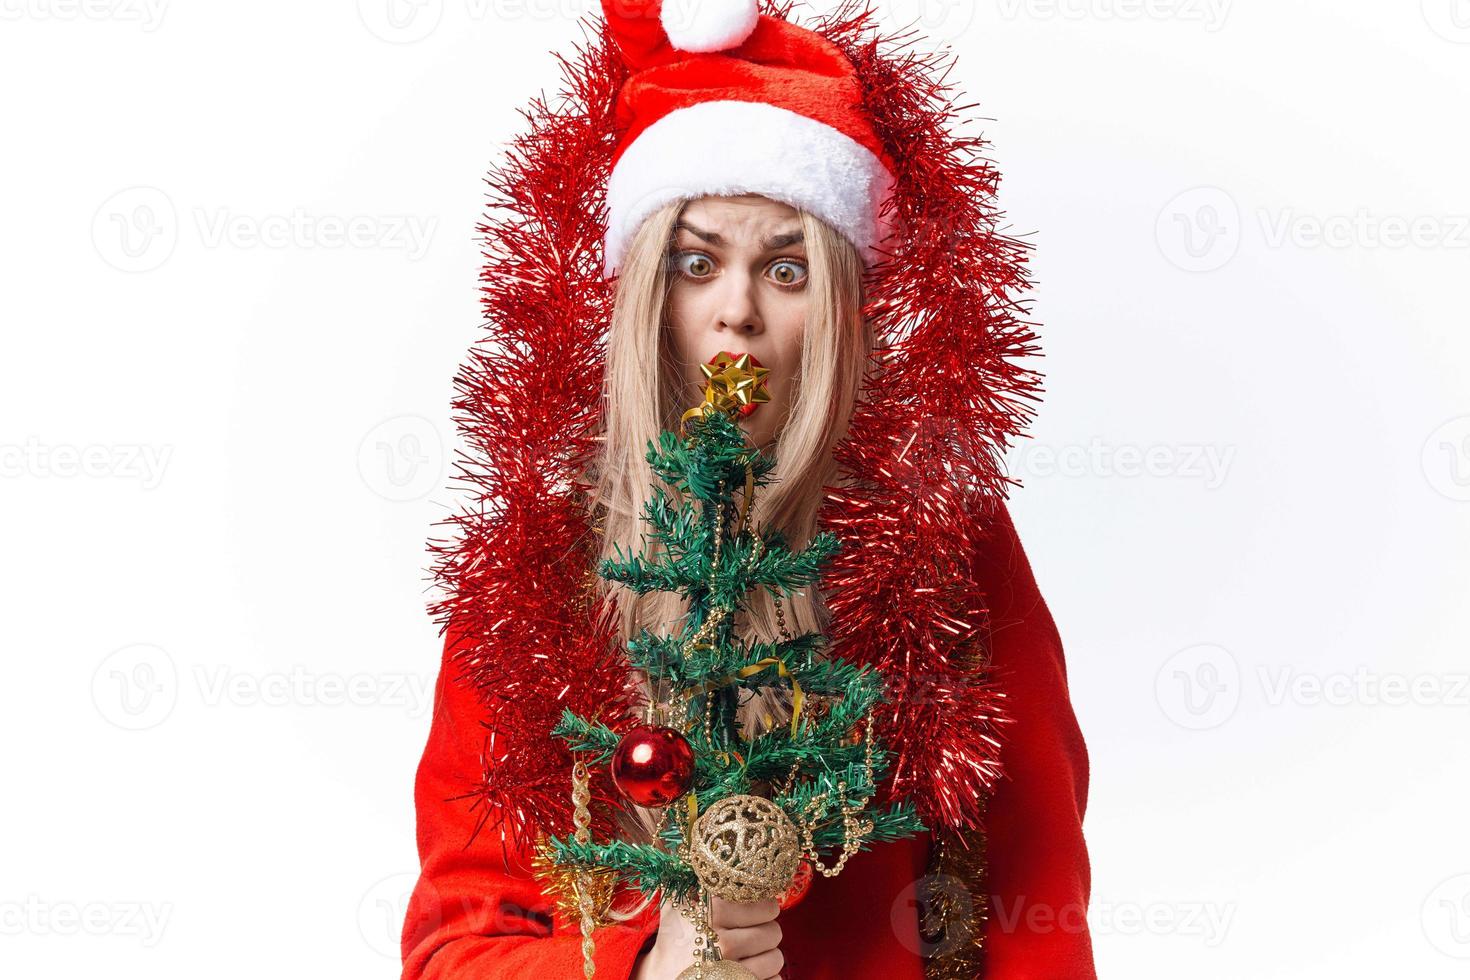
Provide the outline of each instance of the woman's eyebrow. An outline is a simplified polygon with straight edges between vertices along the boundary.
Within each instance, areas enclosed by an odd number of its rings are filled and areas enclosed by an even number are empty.
[[[801,230],[797,230],[773,236],[765,241],[763,246],[764,250],[772,250],[803,242],[805,237]],[[723,237],[717,233],[704,231],[681,220],[674,225],[674,231],[684,230],[713,245],[721,246],[725,244]]]
[[[686,231],[700,238],[710,244],[717,245],[724,245],[724,240],[719,234],[712,232],[707,232],[697,228],[681,220],[674,225],[674,231],[682,230]]]

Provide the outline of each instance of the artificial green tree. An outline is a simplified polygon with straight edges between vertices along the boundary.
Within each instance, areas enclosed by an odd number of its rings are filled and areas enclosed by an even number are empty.
[[[688,614],[669,636],[645,630],[627,644],[627,659],[660,696],[647,717],[681,733],[692,750],[692,774],[686,795],[668,805],[657,842],[591,841],[586,833],[547,839],[548,853],[558,868],[600,873],[651,895],[658,890],[679,903],[702,898],[706,888],[737,901],[755,894],[749,888],[727,895],[704,874],[711,853],[738,878],[751,855],[740,848],[749,830],[736,834],[697,826],[694,818],[733,798],[763,797],[775,805],[796,830],[802,860],[824,875],[836,874],[850,855],[873,843],[900,839],[926,829],[907,799],[877,805],[874,793],[889,760],[873,732],[872,710],[884,700],[883,679],[874,669],[829,656],[827,637],[818,631],[792,636],[782,620],[782,637],[774,642],[746,641],[735,631],[735,618],[754,589],[773,589],[778,612],[781,597],[817,585],[824,567],[840,547],[834,534],[819,531],[804,549],[793,550],[781,532],[748,526],[753,495],[768,484],[774,462],[749,442],[736,417],[761,402],[764,369],[723,353],[712,362],[703,404],[687,413],[678,431],[662,431],[646,453],[650,465],[678,496],[656,484],[641,516],[660,548],[605,560],[598,574],[637,593],[677,592],[688,600]],[[609,766],[625,734],[567,711],[553,730],[588,767]],[[768,728],[747,740],[737,724],[737,707],[760,687],[788,687],[793,709],[791,723]],[[701,828],[718,838],[698,863]]]

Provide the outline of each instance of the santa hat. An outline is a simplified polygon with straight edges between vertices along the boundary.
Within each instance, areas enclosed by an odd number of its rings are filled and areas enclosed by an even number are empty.
[[[618,140],[607,190],[609,213],[604,252],[604,277],[615,275],[629,242],[643,220],[667,202],[710,195],[759,194],[814,213],[845,236],[870,266],[882,257],[877,248],[891,233],[882,208],[894,190],[894,167],[862,104],[863,90],[852,62],[828,39],[786,20],[759,13],[757,0],[603,0],[606,22],[630,75],[619,92],[617,107]]]

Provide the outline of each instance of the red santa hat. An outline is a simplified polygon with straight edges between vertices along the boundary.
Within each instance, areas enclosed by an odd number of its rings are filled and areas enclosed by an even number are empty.
[[[852,242],[869,266],[880,259],[878,247],[891,232],[882,207],[894,192],[894,167],[863,106],[863,90],[852,62],[829,39],[786,20],[759,13],[757,0],[602,0],[607,26],[630,73],[617,102],[618,143],[607,188],[609,213],[604,252],[604,278],[616,274],[628,243],[643,220],[669,201],[712,195],[760,194],[816,214]]]

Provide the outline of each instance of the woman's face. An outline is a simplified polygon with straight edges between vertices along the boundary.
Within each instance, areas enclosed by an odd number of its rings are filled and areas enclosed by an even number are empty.
[[[748,353],[771,372],[766,379],[770,400],[740,422],[755,446],[768,449],[788,411],[801,356],[807,301],[808,269],[799,213],[792,206],[757,195],[703,197],[687,204],[676,223],[669,253],[672,286],[667,306],[672,349],[688,387],[682,408],[692,407],[702,398],[704,379],[699,368],[719,352]]]

